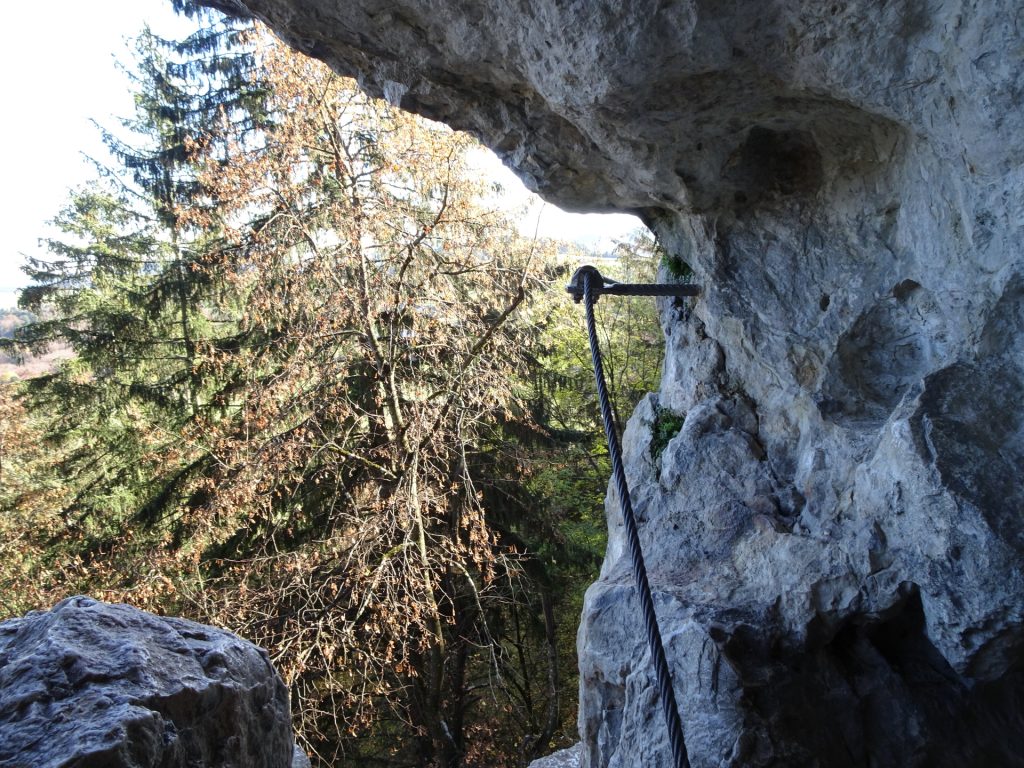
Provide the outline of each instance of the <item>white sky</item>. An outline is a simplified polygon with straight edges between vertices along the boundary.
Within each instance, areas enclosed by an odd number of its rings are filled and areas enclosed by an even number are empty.
[[[16,290],[27,282],[20,268],[23,254],[41,253],[36,241],[47,234],[46,222],[62,208],[69,189],[91,178],[94,169],[81,156],[107,157],[91,120],[112,127],[117,117],[131,115],[132,103],[125,76],[116,67],[115,60],[128,60],[128,40],[147,23],[157,31],[171,36],[188,25],[173,14],[169,0],[105,0],[101,3],[87,3],[80,0],[11,3],[5,11],[7,33],[0,49],[0,87],[6,106],[4,119],[0,120],[0,147],[2,166],[0,193],[0,309],[16,304]],[[569,214],[535,200],[522,230],[531,235],[540,215],[539,235],[576,240],[602,249],[641,224],[633,216]],[[518,202],[529,194],[517,179],[495,159],[484,163]]]

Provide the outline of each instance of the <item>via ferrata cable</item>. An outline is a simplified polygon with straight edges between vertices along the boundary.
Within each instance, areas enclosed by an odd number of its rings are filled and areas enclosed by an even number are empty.
[[[675,768],[690,768],[681,721],[676,701],[671,677],[658,624],[622,459],[621,450],[604,374],[596,330],[594,305],[601,294],[658,296],[695,296],[700,294],[700,287],[692,284],[667,285],[657,284],[625,284],[605,280],[593,266],[584,266],[576,271],[567,289],[577,303],[582,299],[585,309],[587,329],[599,402],[613,470],[613,476],[622,511],[635,581],[637,587],[663,713],[666,722]]]

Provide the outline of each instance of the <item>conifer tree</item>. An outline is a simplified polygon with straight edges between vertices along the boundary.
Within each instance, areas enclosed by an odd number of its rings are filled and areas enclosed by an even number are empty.
[[[136,115],[123,121],[120,132],[102,134],[116,166],[100,167],[101,178],[77,192],[55,221],[64,236],[48,241],[49,258],[32,260],[27,270],[34,284],[23,292],[22,305],[48,318],[21,328],[17,339],[24,349],[38,351],[55,342],[68,342],[76,355],[56,372],[29,382],[32,409],[52,415],[45,435],[62,452],[60,471],[71,492],[66,513],[70,518],[107,529],[125,516],[158,515],[171,505],[182,476],[198,472],[203,459],[177,451],[180,428],[204,407],[203,348],[226,329],[205,299],[216,289],[211,271],[204,266],[206,244],[216,235],[193,225],[192,218],[210,202],[194,171],[199,157],[225,151],[210,140],[209,124],[243,114],[250,125],[256,114],[257,88],[236,93],[247,59],[241,55],[230,56],[231,68],[224,65],[225,52],[238,48],[241,29],[225,24],[203,29],[181,44],[160,39],[147,29],[137,39],[137,67],[129,73],[136,89]]]

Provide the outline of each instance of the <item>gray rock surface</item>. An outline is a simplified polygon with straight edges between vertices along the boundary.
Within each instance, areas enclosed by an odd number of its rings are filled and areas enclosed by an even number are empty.
[[[558,751],[545,757],[534,761],[530,764],[530,768],[579,768],[580,763],[581,745],[577,744],[569,748]]]
[[[694,766],[1024,766],[1024,64],[1024,8],[1018,0],[786,0],[640,0],[628,3],[534,0],[477,3],[460,0],[223,0],[268,20],[285,38],[402,106],[474,131],[535,189],[564,207],[635,210],[656,230],[673,258],[688,262],[707,291],[696,303],[662,307],[668,349],[663,386],[635,412],[625,434],[630,477]],[[582,761],[584,768],[669,765],[614,497],[608,507],[611,537],[601,577],[588,593],[580,632]],[[650,451],[651,427],[666,409],[685,419],[681,431],[658,457]]]
[[[300,767],[304,758],[294,747],[286,688],[273,669],[266,652],[228,632],[180,619],[155,616],[124,605],[111,605],[84,597],[67,598],[48,612],[36,612],[0,623],[0,768],[277,768]]]
[[[293,755],[291,764],[291,768],[311,768],[311,761],[302,749],[296,744],[293,749]]]

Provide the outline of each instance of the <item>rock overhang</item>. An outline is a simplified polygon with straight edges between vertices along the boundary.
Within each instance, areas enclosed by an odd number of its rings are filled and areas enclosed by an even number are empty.
[[[356,78],[369,92],[406,108],[476,134],[518,172],[529,188],[570,209],[642,211],[650,207],[710,211],[729,208],[751,170],[767,188],[785,194],[812,181],[799,168],[808,152],[839,153],[841,163],[884,161],[886,139],[873,134],[901,129],[948,148],[971,150],[951,113],[958,101],[965,113],[982,95],[937,51],[961,38],[994,37],[984,59],[986,71],[998,71],[1010,52],[1001,52],[993,23],[979,24],[967,10],[948,2],[855,3],[641,2],[628,4],[577,2],[476,3],[411,1],[398,4],[364,0],[344,4],[319,0],[211,0],[209,5],[262,18],[293,46]],[[758,168],[732,172],[737,162],[758,161],[761,148],[768,154]],[[1014,137],[1014,125],[1006,125],[1002,138]]]

